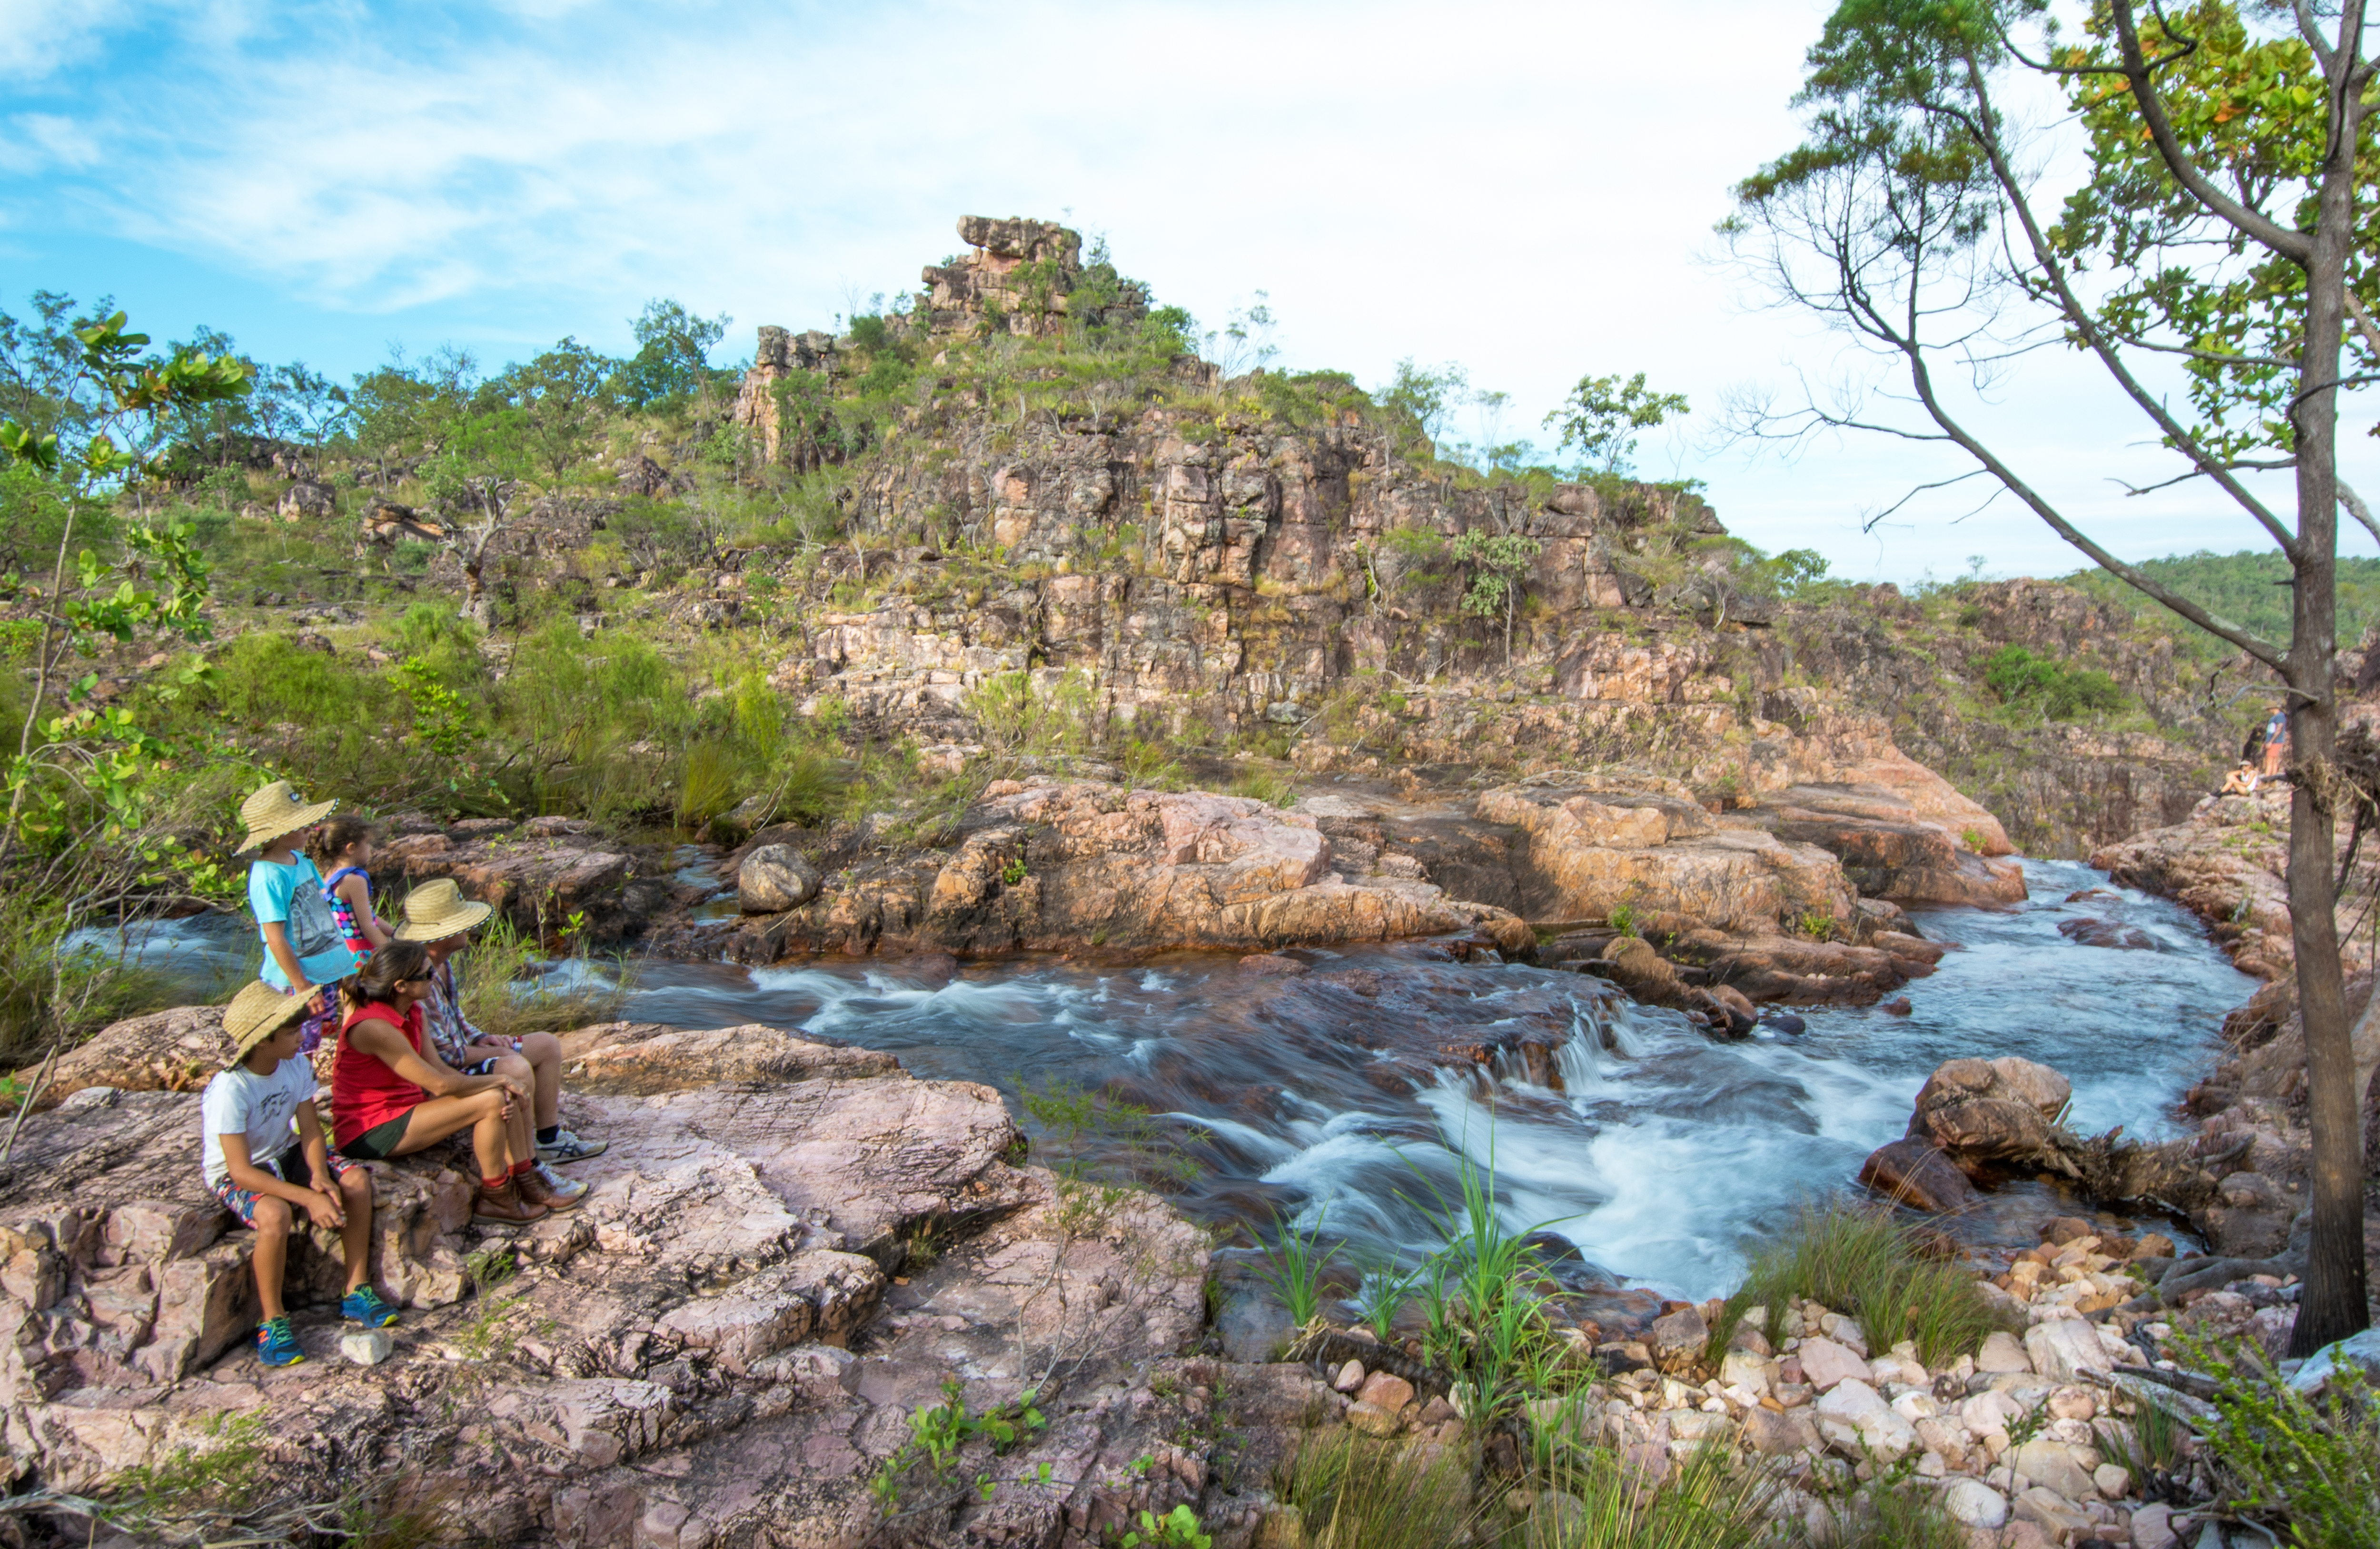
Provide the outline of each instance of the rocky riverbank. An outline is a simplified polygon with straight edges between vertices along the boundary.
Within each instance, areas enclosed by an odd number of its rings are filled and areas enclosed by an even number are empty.
[[[16,1462],[42,1488],[103,1494],[138,1469],[246,1447],[268,1464],[277,1502],[338,1500],[359,1475],[376,1482],[370,1510],[422,1514],[444,1535],[584,1545],[1106,1543],[1140,1511],[1190,1506],[1219,1545],[1300,1543],[1277,1469],[1306,1439],[1351,1431],[1473,1459],[1481,1506],[1499,1520],[1563,1506],[1510,1486],[1512,1438],[1468,1427],[1410,1340],[1385,1347],[1366,1329],[1305,1336],[1301,1362],[1272,1360],[1290,1330],[1208,1319],[1209,1239],[1150,1194],[1078,1182],[1032,1165],[998,1094],[976,1084],[913,1080],[891,1057],[750,1026],[700,1031],[614,1022],[568,1035],[569,1123],[613,1144],[577,1173],[594,1186],[584,1208],[518,1232],[471,1225],[463,1161],[438,1152],[379,1165],[373,1280],[407,1313],[387,1342],[339,1331],[325,1309],[336,1281],[327,1242],[301,1242],[290,1273],[307,1363],[273,1372],[253,1360],[249,1246],[199,1183],[189,1071],[221,1037],[215,1012],[198,1007],[118,1024],[64,1066],[0,1176],[0,1315],[15,1332],[0,1363],[6,1432]],[[1821,1494],[1853,1465],[1901,1460],[1984,1544],[2072,1543],[2091,1535],[2159,1547],[2188,1520],[2140,1498],[2118,1445],[2133,1407],[2179,1400],[2115,1369],[2146,1363],[2178,1329],[2287,1337],[2287,1292],[2278,1275],[2198,1294],[2182,1311],[2141,1298],[2172,1246],[2116,1215],[2046,1222],[2041,1246],[1974,1264],[2012,1329],[1927,1366],[1912,1346],[1876,1348],[1854,1317],[1811,1302],[1751,1310],[1712,1348],[1728,1309],[1608,1296],[1548,1303],[1556,1326],[1605,1367],[1563,1412],[1650,1480],[1714,1445],[1777,1460],[1792,1482],[1776,1509],[1822,1519]],[[913,1417],[936,1409],[1011,1423],[1010,1444],[955,1431],[951,1468],[921,1463]],[[2058,1079],[2036,1067],[1999,1073],[2037,1116]],[[1913,1128],[1942,1137],[1955,1104],[1922,1100]],[[1927,1092],[1966,1091],[1948,1067]]]
[[[1642,772],[1548,774],[1472,795],[1344,777],[1312,780],[1287,803],[1048,774],[990,781],[957,811],[818,828],[765,825],[738,843],[667,850],[608,841],[589,823],[552,818],[444,824],[400,817],[375,866],[384,885],[447,876],[540,935],[575,920],[577,940],[628,945],[657,956],[764,964],[815,954],[1102,952],[1119,957],[1186,948],[1251,951],[1436,936],[1464,939],[1511,958],[1582,966],[1618,981],[1642,1000],[1724,1015],[1716,989],[1749,1001],[1871,1003],[1930,970],[1941,950],[1917,938],[1901,904],[2012,903],[2025,885],[1997,820],[1920,765],[1896,754],[1815,771],[1848,778],[1783,786],[1763,799],[1699,800],[1686,786]]]

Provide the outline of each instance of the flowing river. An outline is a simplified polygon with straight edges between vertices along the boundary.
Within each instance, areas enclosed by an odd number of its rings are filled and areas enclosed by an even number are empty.
[[[1732,1286],[1750,1245],[1803,1202],[1848,1187],[1867,1152],[1903,1132],[1917,1088],[1947,1058],[2014,1055],[2053,1065],[2074,1082],[2073,1125],[2152,1138],[2171,1132],[2176,1101],[2211,1065],[2222,1017],[2254,991],[2179,906],[2108,886],[2104,874],[2074,862],[2026,861],[2031,898],[2007,910],[1940,909],[1917,914],[1924,933],[1958,948],[1908,990],[1914,1010],[1812,1009],[1804,1033],[1716,1043],[1677,1014],[1627,1005],[1590,978],[1524,966],[1453,962],[1426,945],[1297,951],[1303,973],[1255,973],[1226,955],[1180,955],[1125,967],[1026,958],[940,973],[896,959],[764,968],[650,961],[640,964],[623,1017],[699,1028],[756,1021],[889,1051],[919,1076],[979,1080],[1011,1094],[1098,1089],[1151,1111],[1136,1140],[1091,1140],[1098,1159],[1145,1165],[1198,1219],[1318,1226],[1362,1260],[1415,1260],[1440,1246],[1431,1213],[1458,1193],[1462,1157],[1493,1172],[1507,1223],[1575,1244],[1581,1280],[1702,1299]],[[154,926],[134,945],[143,959],[172,973],[217,980],[253,943],[238,919]],[[2030,1240],[2040,1185],[2018,1185],[1958,1228],[1970,1238]],[[2153,950],[2077,945],[2056,928],[2087,914],[2137,929]],[[1500,1048],[1484,1066],[1449,1049]],[[1546,1049],[1535,1063],[1512,1051],[1516,1043]]]

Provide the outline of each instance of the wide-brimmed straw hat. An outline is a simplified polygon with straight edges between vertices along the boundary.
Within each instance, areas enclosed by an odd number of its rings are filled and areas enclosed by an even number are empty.
[[[285,994],[261,980],[244,985],[225,1009],[224,1028],[233,1045],[232,1063],[237,1064],[283,1027],[305,1015],[312,996]]]
[[[272,782],[243,800],[239,813],[249,833],[237,853],[243,853],[314,824],[332,812],[338,805],[336,799],[314,803],[308,802],[287,780]]]
[[[405,900],[403,921],[395,933],[396,939],[430,943],[462,934],[484,922],[493,911],[489,904],[465,899],[452,879],[435,879],[414,889]]]

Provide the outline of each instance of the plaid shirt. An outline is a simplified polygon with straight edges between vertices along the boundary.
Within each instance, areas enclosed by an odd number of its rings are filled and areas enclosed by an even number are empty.
[[[467,1063],[466,1052],[473,1043],[504,1042],[488,1037],[466,1020],[460,1009],[461,989],[456,967],[451,958],[438,967],[431,977],[432,993],[421,1005],[426,1027],[443,1062],[457,1068]]]

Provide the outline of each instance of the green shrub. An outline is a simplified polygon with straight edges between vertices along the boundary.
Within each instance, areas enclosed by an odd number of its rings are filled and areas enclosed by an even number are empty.
[[[1281,773],[1258,765],[1252,765],[1240,774],[1232,783],[1230,793],[1259,801],[1267,805],[1285,809],[1293,805],[1298,798],[1298,788],[1294,781]]]
[[[2121,688],[2104,671],[2076,666],[2036,655],[2022,646],[2010,644],[1992,653],[1983,664],[1985,685],[2006,704],[2034,707],[2052,720],[2073,720],[2086,714],[2121,710],[2128,701]]]
[[[292,723],[318,730],[356,726],[383,736],[406,719],[390,683],[377,674],[359,670],[330,653],[301,646],[287,633],[258,631],[226,641],[214,654],[211,696],[229,718],[254,726]]]
[[[2289,1543],[2301,1549],[2366,1549],[2380,1542],[2380,1399],[2357,1369],[2343,1361],[2321,1399],[2312,1401],[2287,1385],[2251,1341],[2204,1346],[2185,1338],[2180,1343],[2191,1365],[2216,1374],[2216,1421],[2204,1433],[2220,1470],[2245,1506],[2287,1516]]]
[[[1972,1350],[1999,1324],[1967,1270],[1929,1255],[1885,1205],[1840,1204],[1805,1206],[1791,1225],[1754,1260],[1743,1285],[1729,1299],[1718,1325],[1712,1332],[1712,1353],[1721,1352],[1743,1311],[1759,1304],[1778,1315],[1791,1299],[1809,1299],[1857,1318],[1873,1349],[1883,1350],[1904,1340],[1913,1341],[1927,1366],[1941,1366]]]

